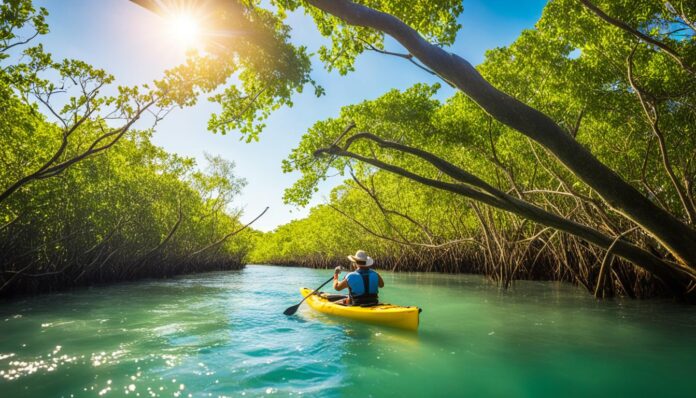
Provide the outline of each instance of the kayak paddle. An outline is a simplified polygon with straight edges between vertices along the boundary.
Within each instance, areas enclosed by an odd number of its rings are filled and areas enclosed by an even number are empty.
[[[315,290],[311,293],[303,298],[299,303],[286,309],[284,312],[285,315],[290,316],[294,314],[295,314],[299,307],[307,298],[316,293],[323,287],[327,284],[333,280],[333,275],[330,279],[325,282]]]

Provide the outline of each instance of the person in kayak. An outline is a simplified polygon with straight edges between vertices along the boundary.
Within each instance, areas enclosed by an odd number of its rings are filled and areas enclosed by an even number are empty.
[[[384,287],[384,281],[380,275],[371,268],[375,261],[362,250],[358,250],[355,255],[349,255],[348,258],[352,263],[354,271],[347,274],[344,279],[339,281],[340,267],[336,267],[334,275],[333,288],[338,291],[348,288],[350,294],[345,298],[335,302],[339,304],[350,305],[364,305],[366,306],[378,304],[378,288]]]

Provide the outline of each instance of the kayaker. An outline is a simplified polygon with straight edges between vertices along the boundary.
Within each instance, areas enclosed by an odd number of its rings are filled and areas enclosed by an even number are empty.
[[[335,302],[346,305],[365,305],[365,306],[378,304],[378,288],[384,287],[384,282],[381,276],[371,268],[375,261],[362,250],[358,250],[355,255],[349,255],[348,258],[352,263],[354,271],[347,274],[344,279],[339,281],[340,267],[336,267],[334,277],[333,286],[335,290],[339,291],[348,288],[350,293],[346,298]]]

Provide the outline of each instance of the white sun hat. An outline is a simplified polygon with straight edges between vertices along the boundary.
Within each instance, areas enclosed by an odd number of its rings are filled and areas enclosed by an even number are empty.
[[[359,263],[364,263],[362,264],[357,264],[360,266],[369,267],[373,265],[374,264],[374,260],[366,254],[366,252],[362,250],[358,250],[355,255],[351,255],[347,256],[348,259],[354,262]]]

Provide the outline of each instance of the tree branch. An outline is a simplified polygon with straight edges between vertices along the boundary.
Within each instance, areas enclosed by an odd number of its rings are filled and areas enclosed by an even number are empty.
[[[270,207],[266,207],[258,216],[251,221],[240,228],[229,233],[225,235],[218,240],[190,254],[189,257],[192,257],[201,253],[209,249],[219,245],[225,241],[229,238],[241,232],[251,225],[265,214]]]
[[[635,45],[627,59],[627,72],[628,82],[634,90],[653,133],[657,139],[658,145],[660,151],[663,167],[677,193],[688,220],[689,224],[693,224],[696,219],[696,209],[690,199],[687,195],[686,190],[681,184],[674,173],[669,157],[664,136],[659,126],[659,115],[656,106],[645,99],[645,95],[642,89],[636,83],[633,74],[633,56],[636,50]],[[649,105],[652,109],[652,115],[648,107]]]
[[[597,159],[589,150],[579,143],[564,129],[543,113],[496,89],[467,61],[425,40],[417,31],[394,16],[348,0],[307,0],[307,3],[344,21],[350,25],[371,28],[389,35],[395,39],[426,66],[460,89],[498,121],[520,132],[545,147],[562,163],[598,193],[611,206],[620,210],[628,217],[641,226],[669,249],[672,254],[682,262],[693,268],[696,264],[696,231],[668,212],[657,206],[615,172]]]
[[[637,38],[653,45],[657,47],[674,59],[684,70],[695,76],[696,76],[696,70],[690,65],[686,64],[680,55],[676,51],[666,44],[659,41],[633,28],[627,24],[606,14],[589,0],[579,0],[587,9],[606,22],[628,33]]]
[[[514,213],[541,224],[555,228],[579,237],[606,250],[614,240],[597,230],[549,212],[530,203],[504,193],[454,165],[432,154],[401,144],[385,140],[368,133],[359,133],[347,140],[346,149],[336,146],[315,150],[315,156],[327,154],[352,158],[429,186],[462,195],[500,209]],[[350,144],[358,139],[368,139],[378,143],[382,147],[394,149],[417,156],[431,164],[443,172],[461,183],[452,183],[435,180],[413,173],[400,167],[348,151]],[[696,278],[696,272],[692,269],[667,262],[621,238],[615,245],[616,254],[649,271],[658,277],[676,292],[683,292],[685,285]],[[485,192],[472,188],[470,185],[480,188],[485,188]]]

